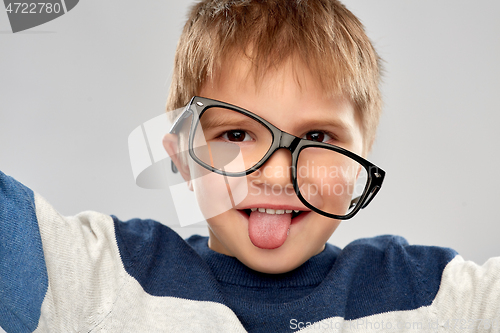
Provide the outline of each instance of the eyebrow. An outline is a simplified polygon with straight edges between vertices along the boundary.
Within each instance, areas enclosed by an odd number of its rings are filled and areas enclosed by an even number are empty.
[[[319,121],[315,120],[309,121],[312,123],[320,123],[320,124],[338,128],[342,130],[347,130],[351,129],[352,126],[349,125],[345,122],[339,119],[326,119]]]
[[[348,131],[352,129],[352,126],[349,125],[345,122],[340,119],[320,119],[322,120],[314,119],[307,119],[302,122],[301,127],[313,127],[318,125],[338,128],[339,130]]]
[[[239,117],[233,116],[227,116],[222,117],[222,115],[216,113],[212,116],[208,117],[201,117],[200,121],[202,128],[207,129],[230,125],[235,126],[235,125],[239,126],[248,125],[255,125],[255,120],[251,119],[247,116],[243,114],[239,114]]]

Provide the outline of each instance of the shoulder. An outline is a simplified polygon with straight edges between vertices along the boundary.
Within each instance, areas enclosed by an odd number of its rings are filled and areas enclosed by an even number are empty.
[[[444,270],[457,254],[452,249],[431,246],[411,245],[403,238],[398,236],[385,235],[372,238],[359,239],[347,245],[342,251],[337,259],[337,274],[349,284],[348,307],[348,319],[358,318],[377,313],[396,311],[410,310],[429,305],[433,302],[439,290]],[[360,301],[364,304],[361,307]]]
[[[35,198],[33,191],[11,177],[6,175],[0,171],[0,294],[2,295],[0,303],[0,326],[13,329],[21,322],[23,326],[32,329],[36,328],[40,314],[40,308],[48,287],[48,280],[42,244],[36,215]]]
[[[156,221],[148,219],[133,219],[126,221],[120,221],[116,216],[111,216],[113,220],[117,244],[126,267],[138,261],[143,261],[148,258],[163,256],[164,253],[169,255],[163,259],[173,260],[179,253],[186,252],[194,252],[184,240],[176,233],[171,228]]]
[[[189,244],[169,227],[153,220],[132,219],[124,222],[113,216],[117,244],[126,272],[135,279],[148,294],[155,296],[170,296],[195,300],[212,301],[221,297],[213,295],[215,281],[207,265],[193,247],[193,239],[201,239],[202,237],[192,238]]]
[[[8,218],[12,221],[16,216],[20,217],[28,215],[33,215],[35,211],[35,200],[33,191],[18,181],[0,171],[0,213],[6,216],[0,216],[4,222]]]
[[[383,235],[378,237],[356,240],[345,247],[337,261],[345,278],[349,280],[348,302],[346,319],[350,319],[390,312],[404,316],[412,316],[427,311],[432,314],[438,322],[451,325],[449,321],[458,319],[464,322],[477,324],[479,319],[489,325],[494,321],[498,322],[500,310],[500,257],[491,258],[483,266],[470,261],[466,261],[452,249],[434,246],[410,245],[403,237]]]
[[[332,300],[344,299],[335,314],[321,323],[328,324],[338,316],[351,323],[359,324],[360,331],[369,331],[386,323],[394,328],[408,328],[405,323],[411,323],[412,328],[430,329],[432,328],[467,329],[475,331],[483,331],[494,326],[498,328],[500,308],[500,258],[491,258],[482,266],[465,260],[454,251],[448,248],[432,246],[411,245],[402,237],[385,235],[379,237],[360,239],[348,244],[337,257],[334,267],[326,280],[326,293],[334,295],[330,304],[338,304]]]
[[[415,245],[410,245],[403,237],[390,235],[383,235],[378,237],[358,239],[347,245],[343,250],[341,254],[341,259],[345,258],[351,262],[361,266],[365,264],[369,267],[376,266],[386,274],[391,276],[392,278],[400,280],[406,277],[418,277],[435,278],[435,283],[439,284],[439,280],[445,267],[457,256],[457,252],[449,248],[433,246]]]

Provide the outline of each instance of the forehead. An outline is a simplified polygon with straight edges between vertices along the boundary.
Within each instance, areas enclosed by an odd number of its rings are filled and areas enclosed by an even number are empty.
[[[224,101],[247,109],[267,119],[266,116],[271,117],[283,110],[290,112],[297,110],[302,110],[305,117],[314,110],[320,111],[333,110],[343,107],[353,106],[344,95],[339,94],[335,96],[326,92],[319,82],[301,61],[293,59],[281,62],[280,67],[267,69],[264,76],[257,77],[255,69],[258,65],[253,64],[249,58],[237,55],[226,58],[223,64],[214,76],[205,82],[200,89],[199,95]],[[332,113],[345,113],[343,112],[328,112]]]

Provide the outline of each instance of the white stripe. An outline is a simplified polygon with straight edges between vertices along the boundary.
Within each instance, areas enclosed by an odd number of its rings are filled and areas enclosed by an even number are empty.
[[[449,330],[457,332],[500,332],[500,257],[492,258],[487,261],[484,265],[480,266],[470,261],[466,261],[461,257],[457,255],[447,266],[443,273],[442,280],[438,294],[433,305],[438,316],[443,321],[448,319],[453,320],[462,320],[457,326],[462,329]],[[478,329],[479,319],[486,323],[489,321],[496,323],[494,327],[490,329]]]

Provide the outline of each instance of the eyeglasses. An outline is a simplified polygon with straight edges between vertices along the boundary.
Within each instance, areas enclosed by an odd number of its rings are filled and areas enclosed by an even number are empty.
[[[248,176],[260,169],[277,150],[283,148],[291,152],[292,162],[287,170],[281,170],[282,175],[289,172],[294,192],[305,206],[317,213],[331,218],[345,220],[352,218],[360,209],[366,207],[381,188],[385,175],[384,171],[365,159],[341,147],[310,139],[323,139],[324,133],[316,132],[307,138],[302,138],[286,133],[264,119],[240,107],[211,99],[194,96],[172,126],[170,133],[178,134],[185,122],[190,120],[190,128],[188,144],[188,151],[191,158],[203,168],[224,176],[235,177]],[[273,186],[273,194],[278,191]],[[274,168],[273,173],[280,172]]]

